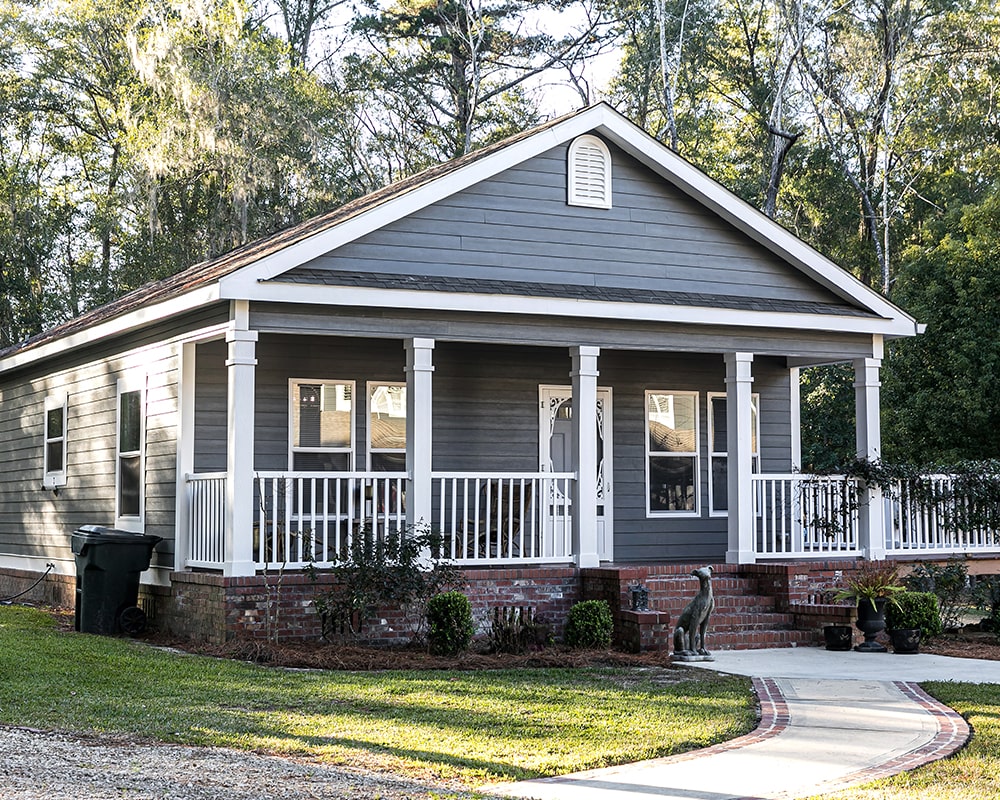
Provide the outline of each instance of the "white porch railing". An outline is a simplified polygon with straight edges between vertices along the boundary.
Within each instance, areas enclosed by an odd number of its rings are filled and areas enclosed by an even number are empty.
[[[225,561],[224,543],[225,521],[226,483],[226,472],[187,474],[188,542],[186,566],[197,568],[219,568]]]
[[[756,474],[752,476],[756,533],[756,555],[760,558],[800,558],[859,555],[859,489],[856,481],[842,476],[824,476],[791,473],[787,474]]]
[[[447,557],[461,564],[547,563],[568,561],[572,556],[571,501],[574,473],[461,473],[437,472],[432,475],[438,512],[435,526],[443,534]]]
[[[328,472],[260,472],[255,475],[254,558],[258,569],[297,568],[311,564],[317,567],[330,566],[346,557],[352,542],[363,531],[374,531],[380,536],[405,528],[405,473],[375,472],[336,473]]]
[[[969,495],[953,475],[931,474],[912,481],[897,481],[892,487],[886,499],[886,548],[889,553],[899,554],[946,555],[979,552],[1000,552],[1000,509],[994,501],[986,502]]]

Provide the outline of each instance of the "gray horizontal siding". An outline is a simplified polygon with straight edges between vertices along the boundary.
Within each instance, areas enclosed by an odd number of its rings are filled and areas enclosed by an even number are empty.
[[[613,474],[616,561],[719,560],[726,551],[726,519],[708,517],[708,392],[725,392],[725,366],[721,355],[603,351],[599,359],[600,383],[613,391]],[[539,465],[539,385],[569,386],[570,357],[565,349],[438,342],[434,352],[433,467],[439,471],[536,471]],[[400,341],[322,337],[301,337],[264,334],[257,345],[255,469],[288,470],[288,380],[292,378],[355,380],[358,399],[363,398],[366,381],[404,381],[404,352]],[[647,389],[699,392],[701,517],[648,518],[646,512],[644,396]],[[198,471],[225,468],[225,394],[222,344],[212,343],[198,347],[197,428]],[[783,359],[759,357],[753,362],[754,391],[761,394],[761,459],[766,471],[786,471],[790,468],[789,379]],[[356,413],[356,469],[365,469],[366,424],[363,403]]]
[[[251,306],[251,326],[261,331],[400,339],[412,336],[435,338],[439,341],[458,341],[515,344],[549,347],[567,347],[584,343],[605,348],[700,353],[751,352],[761,355],[784,356],[812,363],[827,363],[872,355],[872,341],[870,335],[789,330],[759,329],[673,323],[649,323],[588,319],[553,319],[527,315],[489,315],[477,313],[363,309],[332,309],[307,305],[258,303]]]
[[[566,204],[566,146],[561,146],[309,262],[307,267],[332,270],[460,277],[591,286],[598,285],[755,298],[798,300],[838,303],[842,301],[613,146],[613,208],[607,210],[576,207]]]
[[[166,539],[157,547],[153,565],[174,567],[176,438],[178,383],[178,345],[155,344],[226,319],[215,307],[115,340],[64,354],[0,378],[0,447],[7,461],[0,475],[0,554],[44,559],[71,560],[70,533],[83,524],[113,525],[115,504],[116,379],[141,371],[147,374],[145,448],[145,531]],[[44,401],[47,394],[65,392],[68,398],[66,485],[57,494],[42,489]]]

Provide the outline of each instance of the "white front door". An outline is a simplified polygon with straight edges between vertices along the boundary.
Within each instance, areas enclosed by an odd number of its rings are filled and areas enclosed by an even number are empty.
[[[540,471],[573,472],[577,468],[572,439],[572,397],[571,386],[540,386]],[[597,440],[598,465],[597,488],[597,518],[598,552],[601,561],[613,560],[613,506],[610,461],[613,452],[612,441],[612,396],[610,388],[599,388],[597,402]],[[561,505],[570,501],[560,495],[552,500],[555,504]]]

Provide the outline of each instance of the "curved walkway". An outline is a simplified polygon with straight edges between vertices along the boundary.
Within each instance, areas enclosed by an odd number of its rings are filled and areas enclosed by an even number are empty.
[[[1000,664],[924,655],[902,656],[887,654],[834,653],[814,648],[716,653],[716,661],[699,666],[753,677],[761,708],[761,723],[753,733],[726,743],[674,757],[488,788],[491,793],[541,800],[755,800],[809,796],[909,770],[951,754],[963,746],[971,733],[963,717],[924,693],[915,680],[959,680],[1000,683]]]

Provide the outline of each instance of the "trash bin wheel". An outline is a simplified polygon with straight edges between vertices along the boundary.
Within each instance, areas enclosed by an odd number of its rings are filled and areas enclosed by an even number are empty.
[[[144,611],[137,606],[128,606],[121,611],[118,618],[118,624],[123,633],[129,636],[136,636],[144,632],[147,625],[147,617]]]

